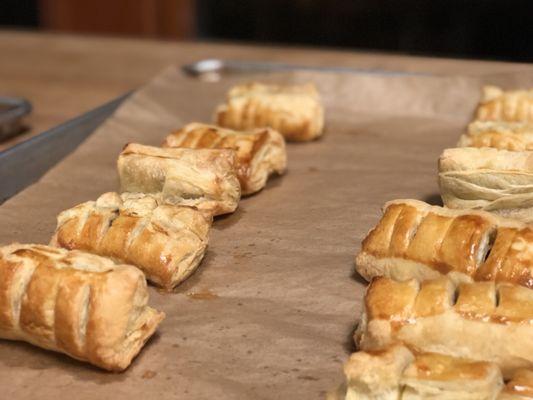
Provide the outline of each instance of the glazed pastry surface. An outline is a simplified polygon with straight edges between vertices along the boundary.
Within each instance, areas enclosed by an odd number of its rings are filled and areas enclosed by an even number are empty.
[[[344,368],[345,382],[328,400],[357,400],[361,399],[374,400],[390,399],[399,400],[422,400],[426,399],[469,400],[521,400],[533,398],[533,392],[529,391],[532,386],[533,370],[517,370],[505,386],[499,367],[495,363],[476,361],[433,353],[417,353],[398,343],[379,351],[360,351],[351,355]]]
[[[385,204],[382,218],[362,242],[361,250],[356,257],[356,269],[365,279],[370,280],[374,277],[385,276],[399,280],[416,279],[421,280],[435,278],[445,274],[456,282],[490,281],[515,283],[533,289],[533,230],[530,225],[517,221],[496,216],[488,212],[472,210],[456,210],[435,206],[416,200],[395,200]]]
[[[119,156],[117,163],[122,192],[160,194],[164,202],[177,205],[191,206],[216,215],[233,212],[237,208],[241,193],[239,181],[236,174],[236,156],[234,150],[222,149],[200,149],[162,148],[133,144],[128,144]]]
[[[495,363],[501,370],[504,377],[510,377],[520,368],[533,368],[533,290],[507,283],[481,282],[456,284],[444,277],[419,283],[415,280],[399,282],[380,276],[372,281],[366,293],[364,312],[354,338],[362,351],[383,349],[395,343],[403,343],[415,352],[430,353],[437,353],[448,356]]]
[[[85,202],[59,214],[56,231],[51,241],[51,245],[65,248],[82,250],[136,266],[142,270],[150,281],[166,289],[170,290],[183,281],[195,271],[204,256],[207,247],[211,218],[190,207],[168,205],[162,204],[156,196],[134,193],[119,194],[111,192],[102,195],[95,201]]]
[[[517,371],[509,381],[506,385],[499,399],[500,400],[518,400],[533,399],[533,370],[529,369],[523,369]]]
[[[164,314],[148,306],[148,293],[145,279],[141,271],[133,266],[117,264],[106,258],[79,251],[73,251],[41,245],[15,243],[0,248],[0,338],[24,341],[46,349],[64,353],[76,359],[88,362],[106,370],[119,371],[126,369],[164,318]]]
[[[230,149],[236,152],[237,175],[240,181],[242,194],[246,195],[254,193],[260,190],[265,186],[269,176],[274,173],[283,174],[287,164],[287,158],[284,137],[278,132],[269,128],[258,128],[248,132],[235,131],[201,123],[190,123],[181,129],[168,135],[164,142],[163,147],[200,149],[204,148],[217,149]]]
[[[248,130],[256,128],[270,127],[281,133],[289,141],[307,141],[315,139],[323,134],[324,122],[324,112],[317,89],[313,84],[285,86],[254,83],[235,86],[228,93],[226,102],[218,107],[215,114],[215,121],[217,125],[238,130]]]

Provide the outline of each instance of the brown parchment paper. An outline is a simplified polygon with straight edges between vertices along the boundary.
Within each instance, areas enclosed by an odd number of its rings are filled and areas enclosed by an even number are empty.
[[[327,114],[327,131],[323,138],[317,142],[288,145],[289,169],[285,176],[271,180],[263,192],[242,200],[236,213],[215,220],[207,255],[197,272],[172,294],[163,294],[151,288],[151,303],[168,314],[158,333],[124,374],[110,374],[63,356],[20,343],[0,341],[0,398],[5,399],[266,399],[320,399],[342,379],[341,366],[353,349],[351,337],[361,306],[365,283],[353,273],[353,257],[364,235],[378,220],[383,202],[396,198],[417,198],[434,203],[439,202],[436,179],[436,160],[442,150],[456,143],[479,98],[480,81],[475,78],[354,74],[296,73],[282,75],[225,77],[215,84],[186,77],[172,66],[130,97],[110,119],[78,149],[36,183],[0,207],[0,243],[16,241],[47,243],[54,229],[57,212],[95,197],[104,192],[118,189],[115,161],[124,143],[136,141],[157,146],[169,131],[191,121],[210,121],[213,109],[231,85],[244,80],[260,79],[277,82],[316,82],[323,96]],[[500,83],[532,83],[530,77],[493,77]]]

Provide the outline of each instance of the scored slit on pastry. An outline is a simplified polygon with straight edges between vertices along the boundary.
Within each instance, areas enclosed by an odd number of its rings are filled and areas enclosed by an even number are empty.
[[[450,208],[459,209],[480,209],[493,212],[506,217],[518,219],[527,222],[533,221],[533,152],[528,151],[520,152],[494,149],[490,148],[455,148],[444,150],[439,159],[439,184],[444,205]]]
[[[384,277],[372,279],[365,296],[363,314],[354,338],[361,350],[378,350],[400,341],[417,352],[433,352],[455,357],[461,357],[479,361],[493,362],[500,367],[504,376],[509,377],[519,368],[533,368],[533,290],[507,283],[481,282],[456,284],[444,277],[420,282],[413,280],[400,282]]]
[[[20,329],[20,315],[22,302],[22,298],[31,279],[35,270],[36,266],[35,264],[30,264],[25,268],[19,269],[13,273],[11,292],[5,300],[9,301],[11,308],[7,307],[0,307],[4,311],[0,315],[0,324],[7,326],[12,325],[14,329]],[[2,276],[2,281],[7,281],[7,271],[2,269],[6,276]],[[9,310],[11,310],[11,315],[9,315]]]
[[[199,265],[206,251],[211,221],[211,217],[193,208],[163,204],[158,197],[142,194],[125,193],[121,195],[112,192],[101,195],[97,200],[83,203],[59,214],[57,227],[50,245],[66,248],[82,250],[134,265],[141,269],[150,281],[166,289],[170,290],[190,276]]]
[[[318,91],[313,84],[295,85],[273,85],[254,82],[249,84],[239,85],[231,88],[227,95],[226,102],[217,107],[215,114],[215,123],[223,127],[239,130],[247,130],[258,128],[270,127],[281,133],[289,141],[309,141],[317,138],[322,135],[324,124],[324,112]]]
[[[160,196],[163,201],[171,204],[189,206],[217,215],[234,212],[237,207],[241,194],[240,185],[236,170],[236,156],[235,151],[227,149],[197,149],[175,148],[160,148],[131,143],[127,145],[119,156],[117,163],[121,187],[121,191],[153,194]]]
[[[41,245],[12,244],[0,248],[0,338],[25,341],[45,349],[61,352],[78,359],[108,370],[119,371],[126,369],[165,316],[164,314],[148,306],[148,295],[145,278],[140,270],[130,265],[117,264],[108,259],[76,250],[72,251]]]
[[[530,260],[533,249],[533,228],[527,224],[499,217],[483,211],[465,210],[453,210],[427,204],[417,200],[396,200],[385,204],[382,218],[363,240],[361,248],[355,259],[356,269],[365,279],[369,280],[377,276],[387,276],[398,280],[415,279],[424,280],[446,275],[457,281],[493,280],[499,282],[511,282],[533,288],[533,265]]]
[[[269,176],[274,173],[281,174],[285,172],[287,160],[284,137],[278,132],[269,128],[260,128],[249,131],[237,131],[221,128],[216,126],[198,123],[190,123],[181,129],[168,135],[164,142],[162,147],[200,149],[204,148],[217,149],[230,149],[236,151],[236,168],[243,195],[252,194],[262,189],[265,185]]]

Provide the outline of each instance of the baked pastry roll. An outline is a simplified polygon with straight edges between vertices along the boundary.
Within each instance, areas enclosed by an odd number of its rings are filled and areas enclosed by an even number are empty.
[[[521,123],[496,122],[490,121],[474,121],[468,125],[467,133],[462,135],[458,143],[458,147],[490,147],[512,151],[520,151],[533,150],[533,124]]]
[[[111,260],[79,251],[71,251],[42,245],[26,244],[13,244],[0,248],[0,338],[24,341],[46,349],[64,353],[72,357],[111,371],[120,371],[127,368],[163,319],[164,314],[148,306],[148,293],[145,278],[141,271],[133,266],[116,264]]]
[[[533,221],[533,152],[517,152],[487,148],[455,148],[445,150],[439,158],[439,182],[441,194],[444,205],[450,208],[465,209],[469,208],[490,211],[511,218],[521,219],[525,222]]]
[[[237,176],[240,182],[242,194],[246,195],[254,193],[260,190],[264,187],[269,176],[273,173],[282,174],[286,168],[287,160],[284,137],[278,132],[269,128],[262,128],[247,132],[240,132],[200,123],[190,123],[181,129],[168,135],[164,142],[162,147],[176,147],[198,149],[203,148],[230,149],[236,151]]]
[[[483,89],[482,98],[476,112],[477,119],[481,121],[494,121],[517,122],[533,122],[533,89],[529,90],[522,90],[504,91],[500,88],[495,86],[485,86]]]
[[[356,257],[356,270],[367,280],[377,276],[386,276],[399,280],[416,279],[421,280],[434,278],[445,275],[456,281],[490,281],[515,283],[533,289],[533,227],[518,221],[498,217],[487,212],[471,210],[455,210],[434,206],[415,200],[396,200],[385,204],[383,217],[362,242],[361,250]]]
[[[245,130],[256,128],[270,127],[280,132],[289,141],[310,141],[322,135],[324,123],[324,112],[317,89],[313,84],[287,86],[271,85],[256,83],[234,86],[228,93],[226,103],[221,105],[216,109],[215,118],[216,124],[232,129]]]
[[[432,399],[493,400],[498,399],[503,387],[503,380],[499,368],[493,363],[475,361],[432,353],[415,354],[403,345],[395,345],[381,351],[373,352],[362,351],[352,354],[344,368],[346,383],[339,393],[336,400],[353,399],[392,399],[397,400]]]
[[[170,290],[183,281],[195,271],[204,256],[207,247],[211,218],[205,216],[199,211],[188,207],[159,204],[157,199],[150,195],[126,193],[120,194],[110,192],[102,195],[95,201],[88,201],[65,211],[59,214],[56,230],[50,244],[71,250],[75,249],[82,250],[136,266],[142,270],[150,281],[163,288]]]
[[[121,186],[121,191],[160,194],[164,201],[172,204],[190,206],[218,215],[232,212],[237,208],[240,197],[240,186],[236,173],[236,156],[233,150],[203,149],[198,150],[186,149],[159,148],[137,144],[128,144],[119,156],[117,163]]]
[[[400,282],[384,277],[377,277],[370,283],[365,296],[363,315],[354,337],[360,349],[365,351],[383,349],[397,342],[401,342],[416,352],[434,352],[449,356],[496,363],[500,368],[504,377],[509,377],[520,368],[533,368],[533,290],[507,283],[482,282],[455,284],[445,277],[421,282],[414,280]]]

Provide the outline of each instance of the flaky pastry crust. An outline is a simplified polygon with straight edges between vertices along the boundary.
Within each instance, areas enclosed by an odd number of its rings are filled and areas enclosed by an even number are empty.
[[[234,150],[222,149],[205,149],[159,148],[132,143],[126,146],[119,157],[117,163],[122,192],[132,192],[160,194],[164,202],[179,205],[192,206],[216,215],[233,212],[237,208],[241,193],[239,181],[236,174],[236,156]]]
[[[455,148],[445,150],[439,158],[439,184],[444,205],[450,208],[465,209],[480,209],[497,213],[506,217],[518,219],[527,222],[533,222],[533,152],[526,151],[521,152],[502,150],[491,148]]]
[[[414,362],[403,372],[402,381],[404,388],[402,393],[404,398],[421,399],[452,399],[477,400],[497,398],[502,387],[503,381],[501,372],[497,365],[493,363],[458,358],[432,353],[416,354]]]
[[[533,150],[533,124],[521,123],[517,123],[486,121],[474,121],[468,125],[468,129],[466,133],[461,136],[457,146],[460,147],[490,147],[503,150],[516,151],[520,151]]]
[[[533,122],[533,89],[529,90],[519,90],[505,91],[498,87],[494,86],[485,86],[483,89],[482,98],[476,112],[477,119],[481,121],[494,121],[517,122]]]
[[[468,210],[456,210],[435,206],[416,200],[395,200],[385,204],[382,218],[362,242],[361,250],[356,257],[356,269],[367,281],[377,276],[387,276],[398,280],[415,279],[421,280],[435,278],[442,275],[447,275],[456,281],[490,281],[515,283],[533,289],[533,229],[530,225],[514,220],[503,218],[484,211]]]
[[[324,112],[317,89],[313,84],[285,86],[254,83],[235,86],[228,92],[226,103],[219,106],[215,114],[215,124],[225,127],[240,130],[248,130],[256,128],[270,127],[280,132],[289,141],[310,141],[322,135],[324,124]]]
[[[150,281],[168,290],[172,289],[192,274],[201,262],[207,247],[211,218],[190,207],[161,204],[157,197],[136,193],[110,193],[102,194],[96,201],[85,202],[59,214],[56,230],[50,244],[72,250],[82,250],[114,259],[119,262],[135,265],[142,270]]]
[[[507,383],[500,396],[497,400],[520,400],[533,399],[533,370],[529,369],[522,369],[517,371]]]
[[[265,186],[269,176],[274,173],[283,174],[286,168],[287,158],[284,137],[278,132],[269,128],[259,128],[249,132],[236,131],[200,123],[191,123],[167,136],[162,147],[200,149],[204,148],[217,149],[230,149],[236,151],[236,163],[237,175],[240,181],[242,194],[247,195],[257,192]]]
[[[148,293],[144,276],[140,270],[132,266],[116,264],[108,259],[80,251],[71,251],[42,245],[16,244],[0,247],[0,338],[25,341],[46,349],[60,352],[110,371],[120,371],[126,369],[164,318],[164,314],[148,306]]]
[[[517,370],[505,387],[500,369],[493,363],[457,358],[435,353],[417,353],[398,343],[380,351],[360,351],[351,355],[344,368],[346,381],[336,393],[330,396],[328,400],[353,400],[357,399],[376,400],[388,399],[399,400],[425,400],[429,399],[450,400],[521,400],[533,398],[531,390],[533,383],[533,370]]]
[[[533,369],[533,290],[507,283],[482,282],[455,284],[449,279],[442,277],[435,280],[427,280],[420,283],[414,280],[400,282],[384,277],[372,279],[365,296],[363,316],[354,337],[360,349],[367,351],[383,349],[395,343],[402,343],[417,352],[439,353],[448,356],[495,363],[499,366],[504,377],[511,377],[516,370],[523,368]]]

